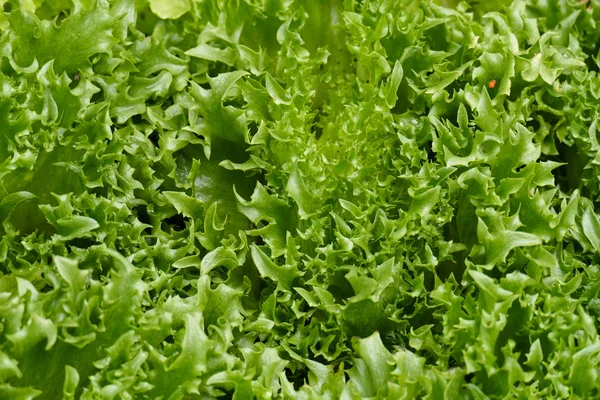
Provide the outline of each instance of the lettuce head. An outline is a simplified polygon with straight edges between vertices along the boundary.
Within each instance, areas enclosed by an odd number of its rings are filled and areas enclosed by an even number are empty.
[[[600,399],[600,71],[600,0],[0,0],[0,399],[474,399]]]

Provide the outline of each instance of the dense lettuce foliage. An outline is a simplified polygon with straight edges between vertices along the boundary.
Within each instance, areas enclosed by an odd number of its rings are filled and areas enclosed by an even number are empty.
[[[0,235],[0,399],[340,399],[475,399],[600,398],[600,180],[600,147],[597,123],[600,109],[600,0],[429,1],[421,0],[0,0]]]

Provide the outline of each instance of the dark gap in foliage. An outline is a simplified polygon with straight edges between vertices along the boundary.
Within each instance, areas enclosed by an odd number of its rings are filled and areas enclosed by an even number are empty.
[[[0,58],[0,72],[4,74],[5,75],[11,76],[15,74],[17,72],[11,67],[10,63],[6,57],[2,58]],[[0,37],[2,37],[2,35],[0,32]]]
[[[323,134],[323,128],[321,125],[321,116],[323,113],[323,109],[320,107],[316,109],[316,112],[311,129],[314,135],[317,140],[321,138]]]
[[[548,91],[543,91],[540,97],[536,94],[537,101],[557,110],[561,110],[565,109],[566,102],[563,98],[559,97],[555,97]],[[542,115],[545,121],[552,121],[551,125],[556,127],[560,124],[563,117],[555,114],[551,112],[540,111],[539,114]],[[560,84],[564,84],[566,80],[562,79],[558,79]]]
[[[234,397],[235,390],[233,389],[229,390],[228,390],[222,395],[217,397],[218,399],[229,400],[233,399]]]
[[[148,298],[151,299],[152,302],[156,302],[158,299],[157,294],[158,294],[155,287],[150,287],[148,291]],[[150,308],[154,307],[152,306],[154,305],[150,305]]]
[[[340,363],[337,363],[337,362],[333,364],[332,369],[332,370],[334,374],[338,372],[340,367]]]
[[[423,274],[424,278],[424,285],[425,289],[429,292],[433,291],[435,288],[435,279],[434,275],[430,270],[426,270]]]
[[[596,41],[594,48],[590,51],[586,52],[587,56],[585,60],[585,63],[588,69],[588,71],[600,72],[599,63],[598,65],[597,59],[598,55],[600,52],[600,41]]]
[[[159,141],[160,135],[159,137],[158,131],[154,130],[148,137],[148,138],[153,145],[157,148],[160,148]]]
[[[279,337],[283,337],[287,335],[288,331],[288,328],[279,326],[275,326],[273,329],[274,334]],[[276,315],[280,318],[284,318],[284,319],[288,316],[284,313],[278,313],[278,315]]]
[[[439,263],[436,268],[436,273],[439,278],[442,282],[446,282],[450,276],[450,275],[454,275],[455,281],[460,282],[464,273],[465,269],[464,259],[466,255],[466,251],[464,251],[455,254],[455,258],[459,258],[457,261],[453,260],[446,260]]]
[[[52,280],[48,279],[44,271],[40,273],[40,278],[41,278],[44,285],[40,288],[37,290],[41,293],[47,293],[55,289],[52,285]],[[48,265],[51,265],[51,257],[48,257],[49,260]]]
[[[211,88],[210,84],[207,80],[206,82],[201,82],[197,84],[202,88],[206,90],[210,90]]]
[[[74,337],[78,336],[77,332],[78,326],[68,326],[65,328],[63,328],[67,335],[70,336]]]
[[[37,121],[33,121],[31,124],[31,129],[33,133],[39,133],[41,130],[42,132],[46,131],[44,124],[40,121],[39,120]]]
[[[437,156],[435,152],[433,151],[432,142],[433,141],[428,141],[425,146],[425,147],[427,154],[427,158],[429,162],[436,162],[437,160]]]
[[[103,98],[103,91],[101,88],[99,91],[93,94],[90,100],[91,105],[92,104],[101,102]]]
[[[191,290],[193,291],[194,288],[190,281],[187,284],[179,289],[177,290],[186,295],[186,297],[191,297],[190,293],[188,292]]]
[[[399,95],[397,100],[394,106],[390,111],[393,115],[399,115],[404,113],[408,110],[411,105],[412,104],[408,101],[407,96],[403,95]],[[402,94],[401,89],[399,89],[403,86],[401,81],[401,83],[397,93]]]
[[[263,237],[259,235],[255,236],[250,236],[252,242],[258,246],[264,246],[265,244]]]
[[[449,111],[440,116],[442,118],[451,124],[456,127],[459,127],[458,116],[458,108],[455,108]],[[432,113],[428,114],[431,115],[431,114]]]
[[[458,362],[454,356],[450,356],[448,360],[448,366],[450,369],[456,367],[460,365],[459,360]]]
[[[555,182],[558,188],[563,192],[568,193],[572,191],[572,184],[568,178],[568,165],[561,165],[561,166],[553,170],[552,173],[554,177]]]
[[[425,359],[425,363],[429,365],[433,365],[436,364],[437,358],[437,356],[428,350],[426,349],[420,349],[422,350],[417,350],[416,353]]]
[[[309,355],[309,358],[324,365],[328,365],[328,361],[323,355],[319,354],[319,355]],[[321,350],[321,342],[317,342],[315,345],[315,347],[317,350]],[[312,354],[313,354],[312,349],[311,351],[309,347],[309,352]]]
[[[135,26],[136,30],[140,31],[146,35],[151,35],[157,23],[161,21],[159,18],[148,9],[138,11],[137,18]]]
[[[453,254],[453,259],[442,261],[436,268],[436,273],[443,283],[453,274],[456,282],[461,282],[466,269],[465,260],[469,250],[464,250]],[[443,230],[444,240],[448,242],[461,243],[457,223],[456,216],[455,214],[451,222],[444,225]]]
[[[174,105],[174,98],[172,97],[169,97],[165,98],[159,98],[156,103],[160,103],[161,107],[163,110],[168,108]]]
[[[143,123],[144,121],[142,114],[134,114],[130,119],[131,123],[134,125],[139,125]]]
[[[404,315],[412,315],[415,311],[415,300],[411,298],[409,303],[402,309]]]
[[[464,379],[466,383],[471,383],[474,377],[474,373],[469,373],[464,376]]]
[[[175,342],[175,338],[172,334],[168,334],[163,340],[163,342],[171,344],[174,344]]]
[[[486,275],[496,280],[499,280],[505,278],[507,271],[507,264],[511,265],[511,261],[515,256],[515,251],[513,248],[508,254],[506,258],[507,261],[505,263],[501,262],[496,265],[496,267],[488,271],[486,271]]]
[[[247,128],[249,135],[251,138],[255,136],[258,132],[259,125],[255,122],[257,121],[250,121],[247,126]]]
[[[181,231],[185,229],[186,227],[186,221],[189,221],[189,217],[185,217],[181,214],[176,214],[176,215],[169,217],[164,220],[165,223],[170,226],[176,231]]]
[[[54,290],[53,286],[45,285],[40,289],[37,290],[41,293],[48,293]]]
[[[78,248],[82,249],[86,249],[96,244],[95,240],[91,238],[74,238],[65,243],[69,246]]]
[[[306,368],[300,369],[295,370],[297,371],[293,371],[289,368],[285,368],[285,373],[286,377],[290,383],[292,383],[294,390],[298,391],[308,380],[308,372]]]
[[[409,325],[412,329],[417,330],[417,329],[427,325],[439,326],[439,328],[431,329],[432,333],[438,330],[440,334],[442,329],[440,323],[433,314],[432,310],[422,307],[416,314],[413,318],[408,318]]]
[[[199,139],[203,140],[207,140],[206,139],[204,135],[200,133],[196,133],[196,135]]]
[[[68,11],[69,10],[62,10],[57,16],[55,21],[55,25],[60,26],[64,20],[68,18],[70,14]]]
[[[401,325],[397,324],[394,329],[382,336],[382,341],[384,345],[389,351],[393,353],[399,347],[406,348],[408,342],[403,335],[404,331],[401,329]]]
[[[147,76],[145,77],[150,79],[158,77],[161,73],[163,71],[159,70],[157,70],[147,75]]]
[[[506,360],[501,348],[505,347],[510,339],[515,342],[515,347],[512,353],[521,352],[522,355],[529,353],[530,344],[526,329],[527,324],[529,320],[528,310],[521,307],[520,303],[516,301],[512,304],[507,313],[507,321],[503,329],[498,336],[496,342],[494,351],[498,361],[498,365],[503,365]]]
[[[341,303],[345,300],[356,295],[350,283],[345,277],[346,271],[338,270],[331,276],[330,281],[330,285],[328,289],[333,296],[336,303]]]
[[[539,110],[531,116],[533,117],[532,121],[542,121],[549,131],[555,136],[556,132],[561,125],[564,124],[563,117],[550,112],[548,112]],[[558,104],[551,104],[556,102],[553,97],[549,97],[548,100],[541,99],[541,101],[547,102],[547,105],[554,108],[559,110],[565,108],[564,102],[562,101]],[[588,119],[590,117],[582,115],[584,119]],[[583,113],[584,113],[588,110],[584,110]],[[541,122],[539,122],[541,129]]]
[[[565,181],[561,187],[566,184],[566,186],[570,192],[580,187],[581,185],[581,178],[583,171],[589,160],[587,156],[582,152],[578,151],[577,146],[568,146],[564,143],[560,143],[556,146],[559,153],[559,161],[567,164],[558,168],[564,175],[563,181]]]
[[[136,215],[138,220],[144,224],[151,224],[150,216],[149,215],[147,210],[147,206],[143,205],[139,205],[134,207],[133,208],[134,215]]]
[[[347,383],[348,382],[350,381],[350,377],[348,373],[345,370],[344,372],[344,379]]]
[[[532,119],[526,122],[526,127],[530,129],[533,133],[538,132],[541,126],[539,121],[536,119]]]
[[[100,326],[103,322],[102,315],[101,311],[97,308],[96,307],[92,307],[90,311],[89,318],[90,323],[96,326]]]
[[[13,6],[11,2],[7,2],[3,4],[3,10],[5,13],[9,13],[13,11],[12,10]]]
[[[263,172],[261,172],[256,178],[257,182],[258,182],[265,187],[268,186],[267,178],[265,173]]]
[[[238,97],[227,97],[223,102],[223,107],[232,107],[238,109],[242,109],[246,104],[244,100],[241,96],[236,96]]]
[[[546,155],[542,154],[539,161],[553,161],[565,164],[551,171],[560,190],[566,193],[571,193],[576,189],[581,188],[581,178],[584,168],[588,162],[588,157],[578,150],[576,146],[569,146],[557,139],[555,145],[559,155]]]
[[[26,105],[25,104],[27,100],[27,94],[23,93],[19,93],[21,94],[16,94],[15,99],[19,104],[24,105]],[[12,71],[14,71],[13,69]]]
[[[79,82],[81,77],[79,71],[72,75],[71,80],[71,81],[69,84],[69,88],[72,89],[73,89],[78,86]]]

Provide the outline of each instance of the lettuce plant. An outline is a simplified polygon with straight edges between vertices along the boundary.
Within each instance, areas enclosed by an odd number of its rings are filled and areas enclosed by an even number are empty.
[[[0,281],[0,399],[472,399],[600,399],[600,180],[598,117],[600,109],[600,0],[437,0],[0,0]]]

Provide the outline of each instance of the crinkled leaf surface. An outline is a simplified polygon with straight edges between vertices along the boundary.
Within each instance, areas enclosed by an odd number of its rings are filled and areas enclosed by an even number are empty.
[[[413,0],[203,0],[0,0],[0,399],[503,399],[592,399],[600,397],[600,150],[597,119],[600,112],[600,3],[595,0],[503,0],[497,1]]]

